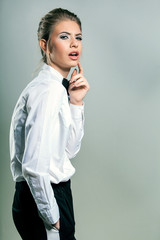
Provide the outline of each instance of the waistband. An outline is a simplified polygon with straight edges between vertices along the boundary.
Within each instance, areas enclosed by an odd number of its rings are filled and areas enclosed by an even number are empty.
[[[70,187],[71,183],[71,182],[70,178],[69,180],[65,182],[61,182],[57,184],[53,183],[51,183],[51,185],[53,188],[64,187]],[[17,189],[24,188],[28,188],[29,187],[26,181],[22,181],[20,182],[16,182],[15,187]]]
[[[52,187],[56,188],[59,187],[66,187],[71,185],[71,181],[69,178],[69,180],[65,182],[61,182],[57,184],[53,183],[51,183]]]

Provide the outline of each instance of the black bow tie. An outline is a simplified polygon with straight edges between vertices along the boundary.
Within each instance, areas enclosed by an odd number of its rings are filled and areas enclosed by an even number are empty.
[[[62,84],[66,89],[68,95],[69,95],[68,91],[69,85],[69,81],[65,78],[63,78],[62,83]]]

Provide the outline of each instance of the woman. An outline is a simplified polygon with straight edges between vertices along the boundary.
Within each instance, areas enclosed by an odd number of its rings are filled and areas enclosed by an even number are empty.
[[[75,227],[70,180],[75,171],[70,161],[77,153],[80,149],[81,141],[83,136],[84,118],[84,106],[83,99],[89,89],[89,84],[83,75],[83,71],[79,61],[82,50],[82,41],[81,23],[79,19],[75,14],[64,9],[59,8],[51,11],[42,18],[38,30],[38,38],[44,63],[43,67],[37,77],[29,83],[20,96],[13,113],[10,131],[10,143],[11,169],[14,181],[16,182],[16,188],[12,210],[15,225],[23,240],[43,240],[47,239],[74,240]],[[71,67],[76,67],[78,64],[79,74],[75,69],[69,82],[66,79]],[[69,83],[69,87],[66,92],[67,83]]]

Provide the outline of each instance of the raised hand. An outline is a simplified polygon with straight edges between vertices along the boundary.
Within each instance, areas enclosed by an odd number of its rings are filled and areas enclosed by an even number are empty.
[[[82,105],[83,103],[83,99],[90,88],[90,87],[86,79],[83,75],[83,69],[79,61],[78,65],[79,69],[79,73],[77,75],[77,70],[75,69],[72,74],[71,78],[69,82],[69,90],[70,99],[70,103],[77,105]]]

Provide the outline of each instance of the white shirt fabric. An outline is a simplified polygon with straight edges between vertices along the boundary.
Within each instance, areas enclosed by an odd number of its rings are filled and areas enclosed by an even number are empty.
[[[28,84],[21,94],[15,107],[11,121],[10,134],[10,146],[11,170],[14,181],[18,182],[23,181],[27,181],[38,208],[41,217],[45,223],[50,225],[56,223],[59,218],[59,211],[50,182],[56,183],[64,182],[70,179],[75,172],[75,168],[71,164],[70,159],[74,157],[78,152],[80,150],[81,142],[84,132],[84,105],[81,106],[70,104],[68,98],[67,92],[65,88],[62,84],[63,76],[51,66],[44,64],[38,76]]]

